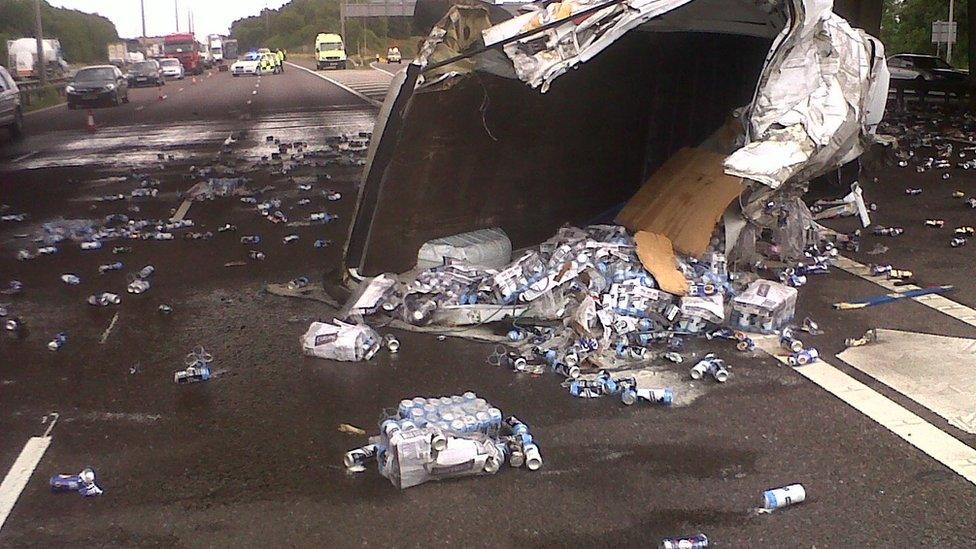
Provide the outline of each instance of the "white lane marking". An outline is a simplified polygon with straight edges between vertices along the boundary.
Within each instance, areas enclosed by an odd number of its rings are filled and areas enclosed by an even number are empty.
[[[375,70],[382,72],[391,76],[395,76],[397,74],[395,73],[390,71],[382,68],[378,66],[376,62],[372,62],[369,66]]]
[[[798,373],[887,429],[924,453],[949,468],[976,486],[976,451],[952,436],[825,361],[821,358],[819,362],[792,368]],[[762,336],[755,338],[757,347],[788,366],[787,356],[781,355],[777,336]]]
[[[940,295],[935,294],[911,298],[916,302],[954,318],[972,327],[976,327],[976,310]],[[870,268],[860,263],[843,256],[836,257],[833,264],[840,269],[865,280],[872,282],[892,292],[901,292],[920,288],[914,285],[895,286],[897,281],[871,275]]]
[[[27,442],[11,468],[0,484],[0,528],[1,530],[20,495],[50,444],[52,439],[50,435],[58,419],[58,414],[53,413],[43,419],[52,418],[44,434],[38,437],[31,437]]]
[[[50,106],[34,110],[29,112],[25,112],[24,115],[26,117],[35,114],[43,112],[62,107],[66,107],[66,103],[62,103]]]
[[[378,107],[382,107],[382,102],[372,99],[336,80],[296,64],[286,61],[286,64],[306,72],[331,83],[344,90],[354,95],[372,105]]]
[[[32,151],[30,152],[22,155],[15,158],[10,161],[12,162],[17,162],[31,157],[39,153],[37,152],[39,151]]]

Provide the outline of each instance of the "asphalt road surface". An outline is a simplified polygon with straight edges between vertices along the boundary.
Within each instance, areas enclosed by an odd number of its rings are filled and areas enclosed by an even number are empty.
[[[370,130],[376,110],[353,95],[301,70],[274,76],[235,79],[226,73],[165,86],[162,102],[154,89],[134,90],[128,106],[94,111],[98,132],[86,133],[86,113],[58,108],[28,116],[26,140],[0,143],[0,202],[30,219],[0,224],[0,286],[15,278],[26,284],[23,293],[0,298],[27,326],[25,337],[0,340],[0,475],[7,474],[30,437],[43,435],[47,413],[60,413],[48,448],[0,530],[2,546],[546,546],[654,546],[664,536],[705,532],[716,547],[972,547],[976,542],[976,486],[793,370],[762,354],[742,355],[723,342],[709,343],[733,363],[734,378],[724,385],[705,384],[694,403],[671,409],[621,406],[615,399],[581,400],[570,397],[554,376],[521,376],[486,364],[492,346],[413,333],[397,333],[403,345],[398,356],[383,352],[367,363],[334,363],[300,356],[299,337],[313,319],[330,319],[333,311],[322,303],[271,296],[263,286],[304,275],[314,280],[337,261],[339,245],[314,249],[314,239],[342,240],[361,168],[311,157],[284,175],[270,157],[277,149],[266,137],[321,148],[329,136]],[[342,468],[342,453],[367,441],[336,429],[343,422],[376,432],[381,412],[406,397],[455,394],[469,389],[531,424],[546,463],[539,472],[505,468],[495,476],[428,484],[400,492],[372,469],[351,476]],[[66,244],[56,255],[18,262],[14,254],[49,220],[101,218],[112,213],[166,219],[181,202],[179,194],[205,178],[190,167],[218,166],[249,179],[248,188],[265,190],[258,200],[280,199],[291,221],[322,210],[340,215],[335,223],[295,227],[269,223],[234,197],[194,203],[188,214],[196,231],[214,231],[212,240],[130,241],[87,252]],[[919,227],[922,219],[955,205],[902,194],[905,186],[945,189],[936,175],[887,168],[865,187],[882,223],[912,227],[900,240],[866,237],[866,247],[882,241],[892,248],[885,260],[914,271],[925,282],[959,284],[953,300],[976,307],[972,248],[952,249]],[[812,315],[827,333],[811,340],[826,358],[843,349],[843,339],[877,326],[974,338],[976,329],[913,301],[847,313],[830,310],[830,302],[883,293],[876,284],[835,270],[802,287],[798,317]],[[904,396],[836,360],[830,360],[842,371],[971,447],[976,440]],[[76,471],[93,466],[105,495],[95,498],[49,493],[48,476]],[[764,489],[796,482],[807,487],[807,502],[769,515],[754,515]],[[214,354],[212,381],[188,386],[174,384],[173,374],[197,344]],[[127,274],[149,264],[157,268],[149,292],[135,296],[124,293]],[[128,192],[145,177],[160,180],[157,197],[99,202],[98,197]],[[93,308],[84,299],[99,290],[123,295],[118,306]],[[58,353],[44,346],[60,330],[69,338]],[[945,212],[951,223],[971,219],[971,210]],[[97,266],[123,260],[124,269],[99,275]],[[62,273],[77,273],[83,283],[68,287],[58,279]],[[958,171],[954,184],[976,186],[973,176]],[[242,245],[239,237],[258,234],[261,244]],[[325,189],[343,193],[336,203],[323,198]],[[248,260],[249,249],[265,252],[265,261]],[[237,225],[237,232],[217,233],[225,222]],[[133,250],[113,256],[111,247],[122,244]],[[170,316],[157,313],[160,303],[173,306]],[[299,234],[299,242],[283,244],[287,234]],[[852,219],[831,224],[851,231]],[[299,179],[313,185],[311,192],[298,189]]]

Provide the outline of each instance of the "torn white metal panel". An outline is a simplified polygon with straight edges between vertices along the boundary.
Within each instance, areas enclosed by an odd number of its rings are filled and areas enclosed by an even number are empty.
[[[888,84],[881,43],[861,31],[853,28],[842,18],[832,12],[832,0],[791,0],[796,18],[783,32],[763,72],[752,106],[747,131],[748,144],[728,157],[725,166],[728,174],[757,181],[775,189],[791,179],[809,179],[860,155],[863,150],[862,140],[870,139],[871,127],[884,111],[880,93],[886,92]]]

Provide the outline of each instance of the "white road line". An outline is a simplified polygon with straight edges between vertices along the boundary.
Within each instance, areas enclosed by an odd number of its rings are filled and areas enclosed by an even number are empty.
[[[17,162],[29,158],[38,154],[38,151],[32,151],[30,152],[22,155],[15,158],[10,161],[12,162]]]
[[[285,61],[288,65],[306,72],[331,83],[363,100],[372,105],[378,107],[382,107],[382,102],[372,99],[361,93],[336,80],[296,64]]]
[[[976,486],[976,451],[962,442],[830,364],[822,359],[817,363],[792,368],[798,373],[895,434],[930,457],[941,463]],[[787,357],[781,354],[777,336],[762,336],[755,339],[757,347],[788,366]]]
[[[52,418],[43,436],[31,437],[27,442],[18,457],[0,485],[0,528],[1,530],[20,495],[50,444],[52,439],[50,434],[57,421],[58,416],[55,412],[48,416]]]
[[[395,76],[396,73],[386,70],[378,66],[377,66],[376,62],[372,62],[369,66],[375,70],[382,72],[391,76]]]
[[[918,297],[912,299],[918,303],[952,317],[972,327],[976,327],[976,310],[947,298],[942,295],[927,295]],[[872,276],[869,267],[843,256],[839,256],[833,261],[835,266],[853,275],[876,284],[892,292],[900,292],[919,289],[919,286],[911,285],[895,286],[895,280],[889,280],[885,277]]]

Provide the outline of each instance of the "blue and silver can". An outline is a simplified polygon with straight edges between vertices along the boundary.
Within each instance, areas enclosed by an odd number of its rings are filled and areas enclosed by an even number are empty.
[[[772,510],[785,507],[805,501],[806,494],[804,487],[800,484],[793,484],[780,488],[767,490],[763,492],[763,504],[765,509]]]
[[[683,536],[664,538],[659,545],[659,549],[704,549],[708,547],[708,538],[703,534],[697,534],[699,535],[685,537]]]

